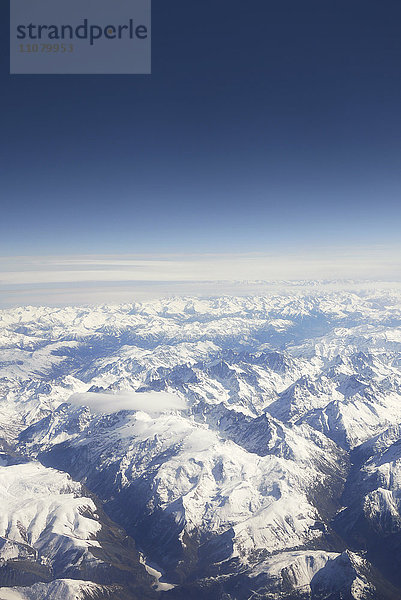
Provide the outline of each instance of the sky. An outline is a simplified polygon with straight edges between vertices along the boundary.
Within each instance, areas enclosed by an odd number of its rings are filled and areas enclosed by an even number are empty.
[[[1,50],[0,55],[1,113],[0,154],[0,255],[9,274],[15,257],[22,257],[18,272],[30,257],[138,256],[151,254],[158,257],[195,255],[240,256],[275,257],[290,263],[293,256],[329,256],[332,264],[345,253],[358,256],[363,252],[365,268],[377,248],[381,257],[384,251],[394,273],[394,260],[400,249],[401,193],[401,9],[400,0],[279,0],[253,0],[249,4],[235,0],[152,0],[152,75],[120,76],[8,75],[8,3],[0,3]],[[283,277],[292,276],[288,268]]]

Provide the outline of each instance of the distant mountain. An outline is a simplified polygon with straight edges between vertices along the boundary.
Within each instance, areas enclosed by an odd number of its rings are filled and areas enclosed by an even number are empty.
[[[131,305],[65,308],[19,308],[0,311],[0,599],[79,598],[221,600],[279,599],[286,600],[393,600],[401,596],[401,294],[383,291],[367,293],[343,292],[240,298],[177,298]]]

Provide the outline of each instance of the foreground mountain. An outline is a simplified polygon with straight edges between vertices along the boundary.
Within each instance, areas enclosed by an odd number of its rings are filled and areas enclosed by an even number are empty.
[[[56,309],[28,307],[0,312],[0,434],[3,450],[0,459],[0,598],[79,598],[247,600],[251,598],[310,599],[393,599],[401,597],[401,466],[401,296],[398,292],[340,293],[308,295],[299,294],[249,298],[175,299],[130,305]]]

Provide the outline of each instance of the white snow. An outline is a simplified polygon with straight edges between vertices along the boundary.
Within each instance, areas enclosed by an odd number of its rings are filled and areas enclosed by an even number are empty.
[[[90,582],[70,579],[60,579],[47,583],[37,583],[29,587],[24,587],[8,588],[6,587],[0,588],[0,600],[83,600],[93,595],[94,599],[98,593],[102,591],[102,587],[96,584]]]
[[[96,507],[91,499],[83,497],[80,484],[73,482],[67,474],[47,468],[36,462],[0,467],[0,536],[9,541],[28,545],[44,558],[55,560],[64,555],[70,549],[86,549],[100,545],[93,539],[101,527],[96,517]],[[6,545],[4,551],[9,553],[12,547]],[[3,559],[7,558],[0,550]]]
[[[369,444],[369,456],[361,471],[364,513],[376,528],[400,526],[401,462],[397,443],[401,436],[401,294],[383,289],[379,291],[281,294],[255,297],[177,298],[112,306],[51,308],[29,307],[0,311],[0,437],[14,442],[23,431],[19,446],[32,458],[64,442],[75,452],[85,449],[89,463],[76,466],[82,479],[111,471],[114,478],[104,500],[147,477],[146,511],[160,510],[184,526],[186,534],[232,535],[232,554],[254,571],[278,578],[285,567],[295,587],[307,587],[319,570],[335,568],[336,554],[304,549],[322,538],[321,517],[314,494],[329,488],[333,479],[342,479],[345,451],[362,443]],[[70,547],[89,549],[99,528],[92,499],[82,497],[81,487],[60,472],[47,469],[34,462],[6,467],[2,460],[0,468],[0,534],[11,542],[3,547],[3,557],[9,559],[21,551],[16,544],[23,542],[50,559]],[[167,586],[158,567],[147,557],[147,568],[159,586]],[[354,581],[356,599],[367,584]],[[36,600],[31,591],[9,591]],[[63,582],[65,594],[80,593]],[[270,554],[260,564],[259,550]],[[373,491],[367,482],[378,481]]]

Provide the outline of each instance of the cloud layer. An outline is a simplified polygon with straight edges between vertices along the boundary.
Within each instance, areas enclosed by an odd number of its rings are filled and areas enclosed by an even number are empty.
[[[294,251],[287,250],[274,254],[226,254],[115,256],[17,257],[0,257],[0,307],[31,304],[44,304],[57,305],[140,301],[158,297],[176,295],[205,295],[266,293],[262,283],[304,280],[330,280],[353,279],[375,281],[401,281],[401,247],[378,246],[354,248],[317,248]]]
[[[125,391],[114,393],[101,393],[89,392],[73,394],[69,399],[70,403],[80,406],[88,406],[94,413],[104,413],[108,414],[122,410],[133,410],[142,411],[151,414],[159,414],[167,411],[176,410],[186,410],[186,402],[174,394],[163,392],[145,392],[141,393],[135,392]]]

